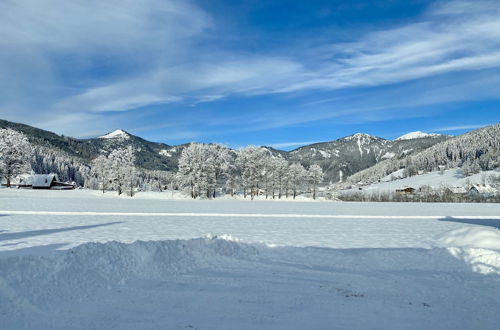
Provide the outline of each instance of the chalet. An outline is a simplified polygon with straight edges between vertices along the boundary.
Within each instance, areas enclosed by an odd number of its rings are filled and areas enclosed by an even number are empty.
[[[469,197],[476,197],[480,196],[485,197],[492,197],[496,195],[498,191],[495,188],[488,185],[482,184],[476,184],[471,186],[467,194],[468,194]]]
[[[457,186],[455,187],[449,187],[445,188],[447,189],[452,193],[458,195],[465,195],[467,193],[467,189],[465,187],[461,186]]]
[[[415,188],[409,187],[407,187],[402,189],[398,189],[397,188],[396,193],[405,194],[411,194],[415,192]]]
[[[18,176],[14,178],[11,184],[12,187],[22,188],[43,189],[65,190],[70,189],[75,189],[76,187],[75,183],[70,183],[60,182],[58,176],[55,174],[37,174],[31,175],[27,174],[23,174]],[[1,186],[6,186],[3,182]]]
[[[66,189],[75,189],[75,185],[71,183],[60,182],[58,176],[55,174],[36,174],[32,176],[32,189],[57,189],[61,190]]]

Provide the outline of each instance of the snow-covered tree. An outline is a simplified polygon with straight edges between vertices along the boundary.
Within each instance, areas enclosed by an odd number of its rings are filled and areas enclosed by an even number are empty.
[[[7,187],[10,187],[12,178],[20,174],[31,171],[30,163],[32,155],[32,149],[28,140],[25,135],[9,128],[7,129],[0,129],[0,173],[6,180]]]
[[[126,190],[132,198],[137,180],[137,174],[135,166],[135,162],[136,160],[133,148],[130,146],[126,148],[117,149],[111,152],[108,157],[108,162],[110,169],[110,178],[112,185],[117,191],[120,196]]]
[[[278,197],[280,200],[282,196],[285,189],[288,171],[289,164],[285,159],[281,158],[274,158],[271,162],[273,173],[273,180],[274,186],[278,191]],[[274,190],[273,192],[273,200],[275,197]]]
[[[137,179],[137,170],[135,165],[136,159],[135,153],[132,147],[130,146],[123,150],[124,152],[122,168],[124,181],[124,188],[128,193],[131,198],[134,194],[134,188],[136,187]]]
[[[291,165],[290,164],[288,176],[291,190],[292,190],[293,195],[293,199],[295,199],[300,188],[302,184],[306,181],[307,177],[307,171],[301,164],[295,163]]]
[[[184,186],[189,187],[191,196],[193,198],[197,198],[203,193],[209,198],[211,197],[216,186],[216,162],[211,152],[212,148],[207,145],[196,143],[192,143],[190,146],[184,149],[179,160],[179,177]]]
[[[318,184],[323,180],[323,172],[322,168],[318,165],[314,164],[309,167],[308,174],[310,182],[312,186],[313,199],[317,198],[316,197],[316,193]]]
[[[274,186],[274,164],[273,160],[275,159],[268,155],[263,159],[262,177],[263,181],[263,186],[265,190],[265,198],[268,200],[269,196],[273,196]]]
[[[266,150],[262,148],[254,146],[249,146],[239,150],[237,160],[238,165],[241,170],[241,174],[243,183],[244,196],[246,197],[247,193],[249,192],[252,200],[258,194],[259,184],[262,177],[263,171],[263,161],[266,156]]]
[[[216,189],[217,185],[222,184],[221,180],[228,174],[232,162],[232,158],[228,148],[220,144],[211,144],[205,145],[208,155],[208,161],[213,171],[214,178],[213,179],[215,186],[212,193],[214,199],[216,196]]]
[[[239,167],[234,163],[236,162],[231,162],[227,170],[225,183],[226,191],[229,191],[232,197],[234,196],[238,188],[241,184],[241,173]]]
[[[102,155],[96,157],[92,162],[92,172],[97,178],[99,187],[101,188],[103,193],[106,191],[110,182],[111,173],[110,172],[111,169],[110,162],[106,156]]]

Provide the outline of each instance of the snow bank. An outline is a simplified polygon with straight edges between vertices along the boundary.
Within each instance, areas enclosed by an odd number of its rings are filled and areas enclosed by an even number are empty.
[[[494,228],[480,227],[465,227],[450,231],[438,237],[437,241],[441,246],[454,247],[479,248],[500,250],[500,231]]]
[[[217,328],[224,329],[247,328],[273,329],[308,328],[368,328],[370,324],[384,324],[396,328],[408,328],[408,324],[419,325],[410,328],[427,329],[432,327],[454,329],[465,323],[465,328],[493,329],[497,326],[498,294],[497,277],[480,275],[500,270],[500,252],[492,250],[453,248],[413,249],[341,249],[285,247],[273,248],[262,245],[248,245],[229,235],[210,237],[182,240],[137,242],[129,244],[115,242],[86,244],[46,257],[25,256],[0,259],[0,312],[6,329],[98,329]],[[477,319],[463,318],[464,310],[475,314]],[[471,306],[469,297],[481,297]]]
[[[257,248],[242,243],[228,235],[223,235],[221,239],[217,236],[187,240],[148,241],[139,241],[129,244],[116,242],[100,243],[87,243],[66,251],[54,254],[48,257],[27,257],[9,258],[0,260],[0,275],[7,269],[12,270],[4,276],[10,277],[15,276],[15,268],[21,269],[38,268],[37,274],[29,274],[24,281],[38,281],[34,277],[41,275],[46,278],[57,279],[61,277],[67,277],[68,273],[76,280],[85,282],[89,276],[113,282],[121,282],[131,279],[160,279],[165,276],[188,272],[199,268],[216,266],[227,257],[249,258],[257,254]],[[47,264],[56,265],[47,268]]]
[[[468,227],[453,230],[437,237],[437,244],[441,246],[449,247],[447,250],[451,255],[469,265],[474,272],[485,274],[500,274],[500,251],[495,251],[500,249],[500,231],[494,228]]]
[[[254,258],[258,253],[255,247],[236,242],[234,238],[221,239],[216,236],[185,240],[136,242],[129,244],[116,242],[102,243],[89,243],[46,257],[25,256],[0,259],[0,301],[8,302],[23,310],[36,308],[26,302],[26,298],[37,305],[49,297],[90,295],[96,290],[106,289],[113,285],[140,280],[161,280],[171,276],[191,272],[198,269],[207,268],[215,269],[232,258],[237,258],[242,260]]]

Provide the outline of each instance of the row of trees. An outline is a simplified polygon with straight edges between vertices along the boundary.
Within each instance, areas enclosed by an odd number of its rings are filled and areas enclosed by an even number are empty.
[[[233,195],[239,191],[246,197],[248,196],[252,199],[261,194],[268,198],[280,198],[291,195],[295,198],[307,185],[312,194],[312,198],[316,198],[318,184],[323,180],[323,170],[317,165],[311,165],[307,170],[299,163],[291,164],[281,157],[273,157],[267,149],[251,146],[233,151],[219,144],[207,144],[193,143],[183,151],[179,161],[178,181],[180,185],[188,188],[192,199],[203,195],[209,198],[215,197],[218,189]]]
[[[115,190],[120,195],[125,192],[130,196],[134,196],[134,189],[139,186],[145,190],[157,190],[187,188],[192,198],[203,196],[214,198],[218,190],[232,195],[240,193],[253,199],[258,195],[264,195],[268,198],[295,197],[306,189],[312,192],[312,198],[316,198],[318,185],[323,179],[323,170],[317,165],[312,165],[307,169],[297,163],[292,164],[278,156],[274,157],[267,149],[253,146],[234,151],[220,144],[204,144],[194,143],[184,149],[179,161],[179,169],[177,174],[163,171],[139,171],[135,165],[136,161],[135,152],[131,146],[114,150],[107,155],[101,155],[93,160],[91,168],[70,160],[54,152],[31,146],[25,135],[11,129],[0,129],[0,175],[6,179],[7,186],[11,185],[12,178],[33,170],[37,173],[57,173],[63,181],[83,181],[88,188],[106,190]]]

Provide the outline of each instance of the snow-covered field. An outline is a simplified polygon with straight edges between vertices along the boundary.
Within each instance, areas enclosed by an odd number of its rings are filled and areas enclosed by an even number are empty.
[[[497,329],[500,319],[500,204],[460,204],[366,203],[217,200],[208,201],[170,200],[168,194],[140,194],[135,198],[115,198],[111,192],[103,196],[91,191],[44,191],[0,189],[0,329],[305,329],[358,328],[381,329]]]

